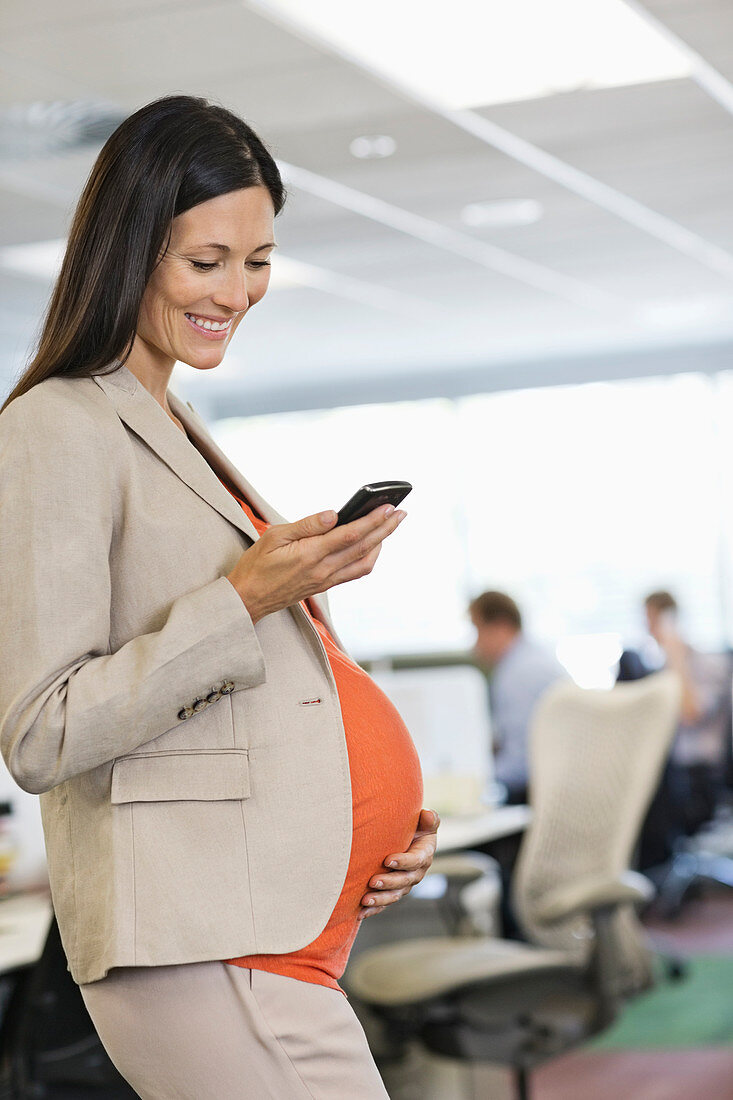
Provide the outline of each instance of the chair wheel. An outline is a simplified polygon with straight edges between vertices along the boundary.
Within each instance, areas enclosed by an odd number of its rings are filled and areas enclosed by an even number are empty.
[[[669,980],[676,982],[684,980],[688,976],[689,970],[689,964],[682,960],[670,960],[667,965],[667,975]]]

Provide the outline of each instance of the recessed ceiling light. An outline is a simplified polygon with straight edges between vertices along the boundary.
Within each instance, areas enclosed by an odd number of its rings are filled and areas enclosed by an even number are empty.
[[[579,89],[618,86],[682,77],[691,73],[691,62],[684,52],[621,0],[486,0],[451,0],[450,4],[429,0],[373,0],[368,4],[349,4],[339,0],[255,0],[258,7],[269,10],[331,45],[343,56],[408,87],[428,100],[455,109],[533,98]]]
[[[397,147],[394,139],[387,135],[366,135],[355,138],[350,144],[350,151],[353,156],[362,159],[380,159],[393,155]]]
[[[523,226],[533,224],[540,220],[543,214],[542,204],[535,200],[521,200],[491,201],[471,203],[465,206],[461,211],[460,217],[463,223],[472,227],[484,227],[495,228]]]

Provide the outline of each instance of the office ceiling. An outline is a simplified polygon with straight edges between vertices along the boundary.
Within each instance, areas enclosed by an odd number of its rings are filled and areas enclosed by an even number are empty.
[[[644,9],[697,55],[719,83],[693,78],[574,92],[477,109],[460,118],[438,110],[271,15],[264,3],[214,0],[4,0],[0,14],[0,110],[6,123],[28,105],[81,101],[121,116],[160,94],[181,91],[213,97],[242,114],[259,131],[283,167],[291,196],[276,226],[281,252],[311,284],[272,289],[241,326],[222,366],[202,377],[186,367],[176,368],[175,385],[210,416],[689,369],[718,369],[733,366],[733,11],[730,0],[647,0]],[[93,142],[47,151],[7,148],[0,164],[0,248],[64,237],[76,198],[101,144]],[[0,385],[7,391],[33,336],[49,291],[49,280],[0,267]],[[527,199],[541,204],[544,216],[532,224],[510,227],[466,226],[460,216],[467,203]],[[397,151],[386,159],[356,160],[348,146],[363,134],[391,136]]]

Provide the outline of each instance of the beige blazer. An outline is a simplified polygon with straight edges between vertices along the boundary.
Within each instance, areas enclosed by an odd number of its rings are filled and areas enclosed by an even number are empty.
[[[91,378],[46,380],[10,404],[0,418],[0,749],[13,777],[27,791],[40,793],[53,903],[72,975],[79,984],[101,979],[112,966],[175,964],[298,949],[314,939],[326,924],[344,882],[351,845],[351,799],[348,757],[335,683],[319,636],[299,605],[253,623],[226,574],[258,535],[214,469],[271,522],[285,522],[221,452],[197,412],[169,391],[170,407],[196,442],[195,448],[128,368],[118,364],[112,374]],[[314,602],[331,631],[325,597]]]

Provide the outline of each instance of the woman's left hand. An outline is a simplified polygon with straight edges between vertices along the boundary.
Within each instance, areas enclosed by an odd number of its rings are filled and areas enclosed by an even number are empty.
[[[385,871],[374,875],[369,883],[370,891],[363,896],[359,919],[384,911],[385,907],[398,900],[409,892],[412,887],[422,880],[431,865],[437,844],[437,830],[440,823],[439,815],[434,810],[422,809],[414,837],[407,852],[388,855],[384,861]]]

